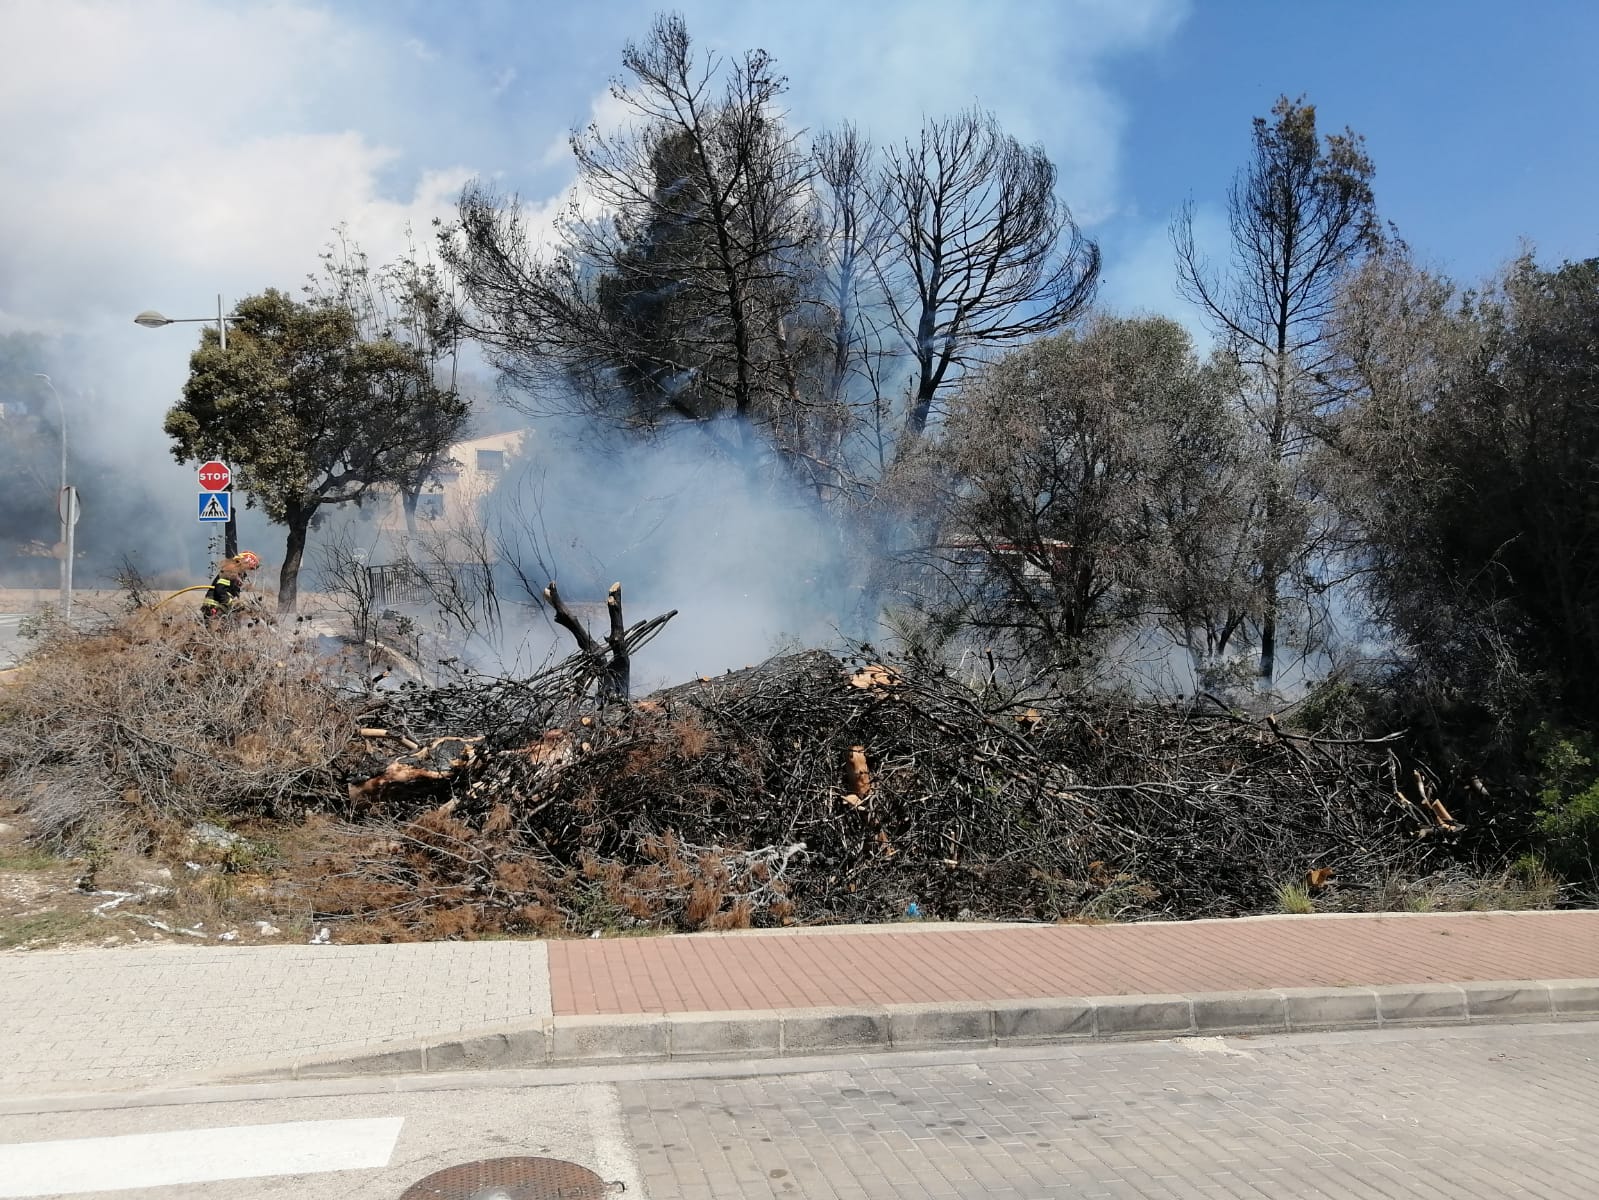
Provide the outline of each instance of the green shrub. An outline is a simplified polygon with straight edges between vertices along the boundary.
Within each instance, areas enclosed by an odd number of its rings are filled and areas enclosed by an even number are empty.
[[[1558,730],[1545,723],[1533,735],[1540,784],[1535,829],[1543,845],[1548,866],[1582,891],[1599,891],[1599,767],[1595,767],[1599,756],[1592,737],[1586,733]]]

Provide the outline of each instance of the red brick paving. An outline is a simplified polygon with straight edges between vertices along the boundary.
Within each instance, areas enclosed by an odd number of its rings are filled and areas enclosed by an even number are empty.
[[[549,942],[553,1006],[557,1015],[736,1010],[1066,996],[1154,994],[1304,986],[1342,986],[1484,980],[1599,978],[1599,911],[1401,915],[1219,922],[1040,926],[961,930],[891,927],[869,932],[810,932]]]

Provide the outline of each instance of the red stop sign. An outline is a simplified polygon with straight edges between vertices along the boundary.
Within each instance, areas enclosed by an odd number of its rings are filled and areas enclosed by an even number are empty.
[[[231,475],[227,465],[221,461],[211,460],[201,465],[198,472],[198,482],[202,490],[213,492],[227,490],[230,484]]]

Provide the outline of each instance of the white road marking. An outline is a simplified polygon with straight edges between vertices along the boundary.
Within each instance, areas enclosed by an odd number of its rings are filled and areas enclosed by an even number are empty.
[[[1197,1054],[1216,1054],[1253,1060],[1255,1056],[1252,1052],[1235,1048],[1229,1045],[1224,1038],[1218,1036],[1181,1037],[1173,1040],[1173,1045],[1186,1052]]]
[[[385,1118],[294,1122],[0,1145],[0,1197],[59,1196],[77,1192],[126,1190],[146,1187],[384,1167],[388,1164],[405,1118]]]
[[[638,1200],[648,1200],[623,1116],[618,1087],[611,1085],[592,1085],[584,1089],[582,1104],[587,1110],[587,1126],[594,1143],[594,1161],[586,1164],[608,1184],[621,1183],[618,1193]]]

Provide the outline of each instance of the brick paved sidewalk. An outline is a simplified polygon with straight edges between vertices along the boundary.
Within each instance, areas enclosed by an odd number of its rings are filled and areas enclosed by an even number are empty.
[[[750,933],[549,943],[553,1010],[557,1016],[747,1010],[1061,997],[1190,993],[1274,988],[1548,979],[1599,978],[1599,911],[1341,916],[1146,924],[928,928],[907,924],[871,931]]]
[[[1322,917],[1107,926],[898,926],[547,942],[491,942],[364,946],[174,948],[0,955],[0,1088],[41,1088],[84,1083],[129,1086],[202,1074],[218,1078],[265,1063],[359,1060],[373,1054],[395,1058],[389,1069],[433,1070],[417,1045],[442,1047],[440,1062],[472,1058],[454,1040],[507,1029],[529,1034],[494,1046],[502,1057],[543,1063],[549,1017],[577,1022],[609,1015],[677,1014],[1208,993],[1259,989],[1599,978],[1599,911]],[[602,1057],[638,1053],[634,1041],[667,1035],[665,1029],[612,1029],[617,1044],[575,1026],[550,1034],[555,1058],[580,1045]]]
[[[264,1058],[361,1050],[368,1045],[514,1021],[536,1021],[550,1014],[545,944],[503,941],[370,946],[159,947],[90,951],[33,952],[0,956],[0,1087],[29,1088],[68,1082],[115,1081],[124,1085]]]

